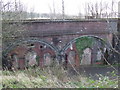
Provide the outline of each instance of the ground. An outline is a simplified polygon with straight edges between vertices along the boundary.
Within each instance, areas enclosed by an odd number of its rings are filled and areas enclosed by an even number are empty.
[[[118,66],[113,66],[113,67],[106,65],[108,66],[82,66],[78,69],[70,70],[72,69],[65,70],[60,66],[51,67],[43,68],[44,69],[36,68],[30,68],[25,70],[11,71],[3,71],[1,77],[2,75],[2,84],[1,88],[118,88],[118,70]]]
[[[113,77],[114,76],[110,73],[114,73],[117,77],[118,75],[118,65],[114,66],[110,66],[106,65],[107,66],[102,65],[104,66],[81,66],[78,71],[80,71],[78,72],[82,75],[86,75],[84,76],[90,77],[95,80],[98,80],[100,78],[96,75],[100,75],[107,76],[111,79],[117,78],[115,76]],[[70,70],[70,73],[73,75],[76,73],[75,70]]]

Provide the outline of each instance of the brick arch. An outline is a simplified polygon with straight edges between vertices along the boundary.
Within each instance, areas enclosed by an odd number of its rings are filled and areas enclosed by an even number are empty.
[[[6,55],[14,48],[18,45],[22,44],[26,42],[36,42],[44,44],[48,46],[53,50],[56,52],[59,50],[54,46],[45,41],[41,40],[37,38],[33,39],[35,38],[28,38],[26,39],[21,39],[16,41],[7,47],[5,51],[4,49],[4,55]]]
[[[26,39],[24,40],[19,40],[14,43],[8,47],[9,48],[5,50],[5,55],[3,55],[8,57],[14,54],[17,55],[18,55],[19,61],[18,61],[20,69],[26,68],[25,67],[25,58],[24,54],[26,54],[28,52],[29,48],[25,48],[28,46],[24,47],[23,44],[27,45],[26,44],[26,43],[31,44],[31,42],[34,46],[35,44],[35,48],[31,49],[37,53],[37,55],[43,57],[44,53],[48,52],[49,53],[52,55],[56,56],[56,52],[58,52],[57,48],[54,46],[44,41],[37,39]],[[42,49],[40,48],[42,45],[46,45],[46,47],[42,52]],[[39,59],[39,65],[42,66],[42,61],[41,63]],[[10,61],[7,63],[12,62],[12,60]]]
[[[104,40],[105,39],[98,36],[92,35],[83,35],[79,37],[77,37],[71,40],[64,46],[62,50],[63,52],[68,49],[70,45],[76,42],[76,40],[84,37],[90,37],[95,38],[103,42],[105,42],[106,47],[108,44],[109,48],[112,48],[108,42]]]
[[[80,61],[79,56],[77,50],[76,46],[75,48],[75,43],[77,39],[79,39],[83,37],[91,37],[96,39],[103,43],[104,42],[105,47],[109,48],[107,49],[113,48],[108,44],[110,43],[107,43],[104,39],[97,36],[89,35],[84,35],[73,39],[67,44],[66,44],[62,50],[64,51],[62,51],[63,53],[68,55],[69,52],[72,51],[71,49],[70,51],[70,45],[73,45],[73,50],[74,52],[75,50],[76,54],[75,58],[76,56],[75,63],[76,61],[75,66],[79,66],[80,64],[79,65]],[[93,58],[93,57],[94,56],[90,57]],[[91,50],[92,50],[92,49],[91,48]],[[91,62],[92,62],[92,61],[91,60]]]

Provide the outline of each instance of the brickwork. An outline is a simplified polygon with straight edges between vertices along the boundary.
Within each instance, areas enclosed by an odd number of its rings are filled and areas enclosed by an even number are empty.
[[[68,20],[70,21],[51,21],[47,20],[49,21],[25,21],[23,22],[21,27],[25,30],[23,34],[26,37],[30,36],[29,37],[29,38],[33,37],[34,38],[39,38],[39,40],[42,40],[53,46],[58,50],[57,54],[72,40],[74,40],[74,39],[85,35],[96,36],[108,42],[112,43],[113,36],[112,34],[114,31],[111,32],[110,25],[116,25],[114,26],[116,27],[112,26],[116,33],[117,25],[117,20],[110,20],[109,23],[105,20],[93,20],[77,21],[73,20],[73,21]],[[36,48],[32,48],[34,49],[32,50],[36,52],[39,58],[39,66],[42,67],[44,66],[44,54],[48,53],[53,57],[57,57],[55,51],[49,47],[46,47],[42,46],[43,44],[34,43],[35,47]],[[25,66],[24,55],[25,55],[28,49],[29,48],[19,47],[17,48],[12,50],[10,54],[8,56],[12,55],[14,53],[19,53],[18,57],[20,58],[19,62],[19,66],[22,70]],[[65,52],[64,52],[68,57],[68,53],[71,51],[75,51],[75,62],[74,66],[80,66],[80,59],[76,48],[75,43],[72,44],[73,48],[74,49],[67,48]],[[91,64],[92,63],[94,62],[93,58],[95,58],[93,55],[92,58]],[[9,24],[14,24],[19,22],[13,22]],[[92,53],[94,53],[93,51],[97,51],[92,49]],[[64,61],[67,62],[69,61]],[[19,36],[18,38],[20,38]],[[69,64],[68,65],[69,67]]]

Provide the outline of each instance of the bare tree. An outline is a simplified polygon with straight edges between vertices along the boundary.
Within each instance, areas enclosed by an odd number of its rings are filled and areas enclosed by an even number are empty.
[[[87,3],[85,4],[85,8],[86,16],[91,16],[93,18],[105,18],[103,17],[108,18],[113,17],[117,17],[117,12],[115,11],[115,7],[117,3],[116,2],[112,0],[111,3],[100,1],[102,2],[91,3]]]
[[[2,68],[2,0],[0,2],[0,60],[1,58],[0,63],[0,71]],[[1,71],[0,73],[1,75]]]
[[[102,1],[98,3],[99,2],[93,3],[85,3],[85,8],[86,18],[89,19],[96,19],[94,18],[99,19],[97,18],[101,19],[104,18],[107,22],[110,29],[108,29],[112,31],[110,31],[112,36],[113,36],[112,41],[112,43],[109,39],[108,37],[108,39],[109,43],[111,47],[111,48],[110,50],[112,55],[111,55],[112,57],[110,58],[114,59],[115,62],[115,59],[117,63],[119,63],[118,60],[119,62],[118,58],[120,58],[120,34],[118,33],[120,33],[119,29],[120,29],[119,25],[120,27],[119,23],[120,25],[120,21],[118,18],[118,25],[115,26],[114,24],[114,28],[113,30],[113,25],[112,25],[110,20],[108,19],[111,18],[116,18],[118,15],[118,11],[115,10],[118,3],[116,3],[116,2],[112,0],[110,3],[106,2],[102,2]],[[107,64],[110,65],[108,61],[107,63],[108,60],[106,60]],[[116,26],[116,31],[115,29]]]
[[[18,21],[25,19],[27,16],[27,14],[24,9],[24,4],[23,6],[21,2],[20,4],[20,0],[19,2],[15,0],[14,2],[6,2],[6,3],[1,0],[0,2],[2,5],[1,11],[2,13],[2,42],[4,43],[2,43],[4,47],[3,48],[8,46],[10,43],[8,42],[13,41],[17,38],[14,38],[18,36],[22,38],[23,36],[23,32],[25,31],[21,25],[22,23]],[[12,21],[10,20],[14,20],[19,22],[20,23],[16,23],[12,25],[8,24]]]
[[[6,19],[11,20],[16,20],[23,19],[27,18],[26,8],[20,1],[14,0],[16,1],[12,2],[9,1],[5,3],[6,2],[2,2],[2,7],[3,5],[2,10],[2,19],[4,20],[8,20]]]
[[[53,0],[52,5],[48,5],[50,11],[49,15],[50,19],[56,19],[57,18],[56,15],[56,10],[55,5],[55,1]]]
[[[118,18],[120,18],[120,0],[118,3]]]
[[[54,17],[56,17],[56,13],[55,4],[54,0],[53,1],[53,9]]]
[[[62,17],[64,21],[65,15],[65,11],[64,4],[64,0],[62,0]]]

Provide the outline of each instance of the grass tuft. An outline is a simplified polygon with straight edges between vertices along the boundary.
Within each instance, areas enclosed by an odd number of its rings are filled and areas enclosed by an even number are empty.
[[[1,84],[0,88],[118,88],[118,78],[110,79],[109,77],[101,75],[101,74],[96,76],[100,77],[99,78],[99,80],[94,80],[88,77],[87,77],[80,75],[75,75],[73,76],[69,75],[69,73],[60,66],[56,67],[47,67],[43,69],[37,68],[31,68],[24,70],[14,71],[3,71],[2,74],[2,86]],[[115,72],[113,72],[110,74],[114,76],[112,77],[115,77]]]

